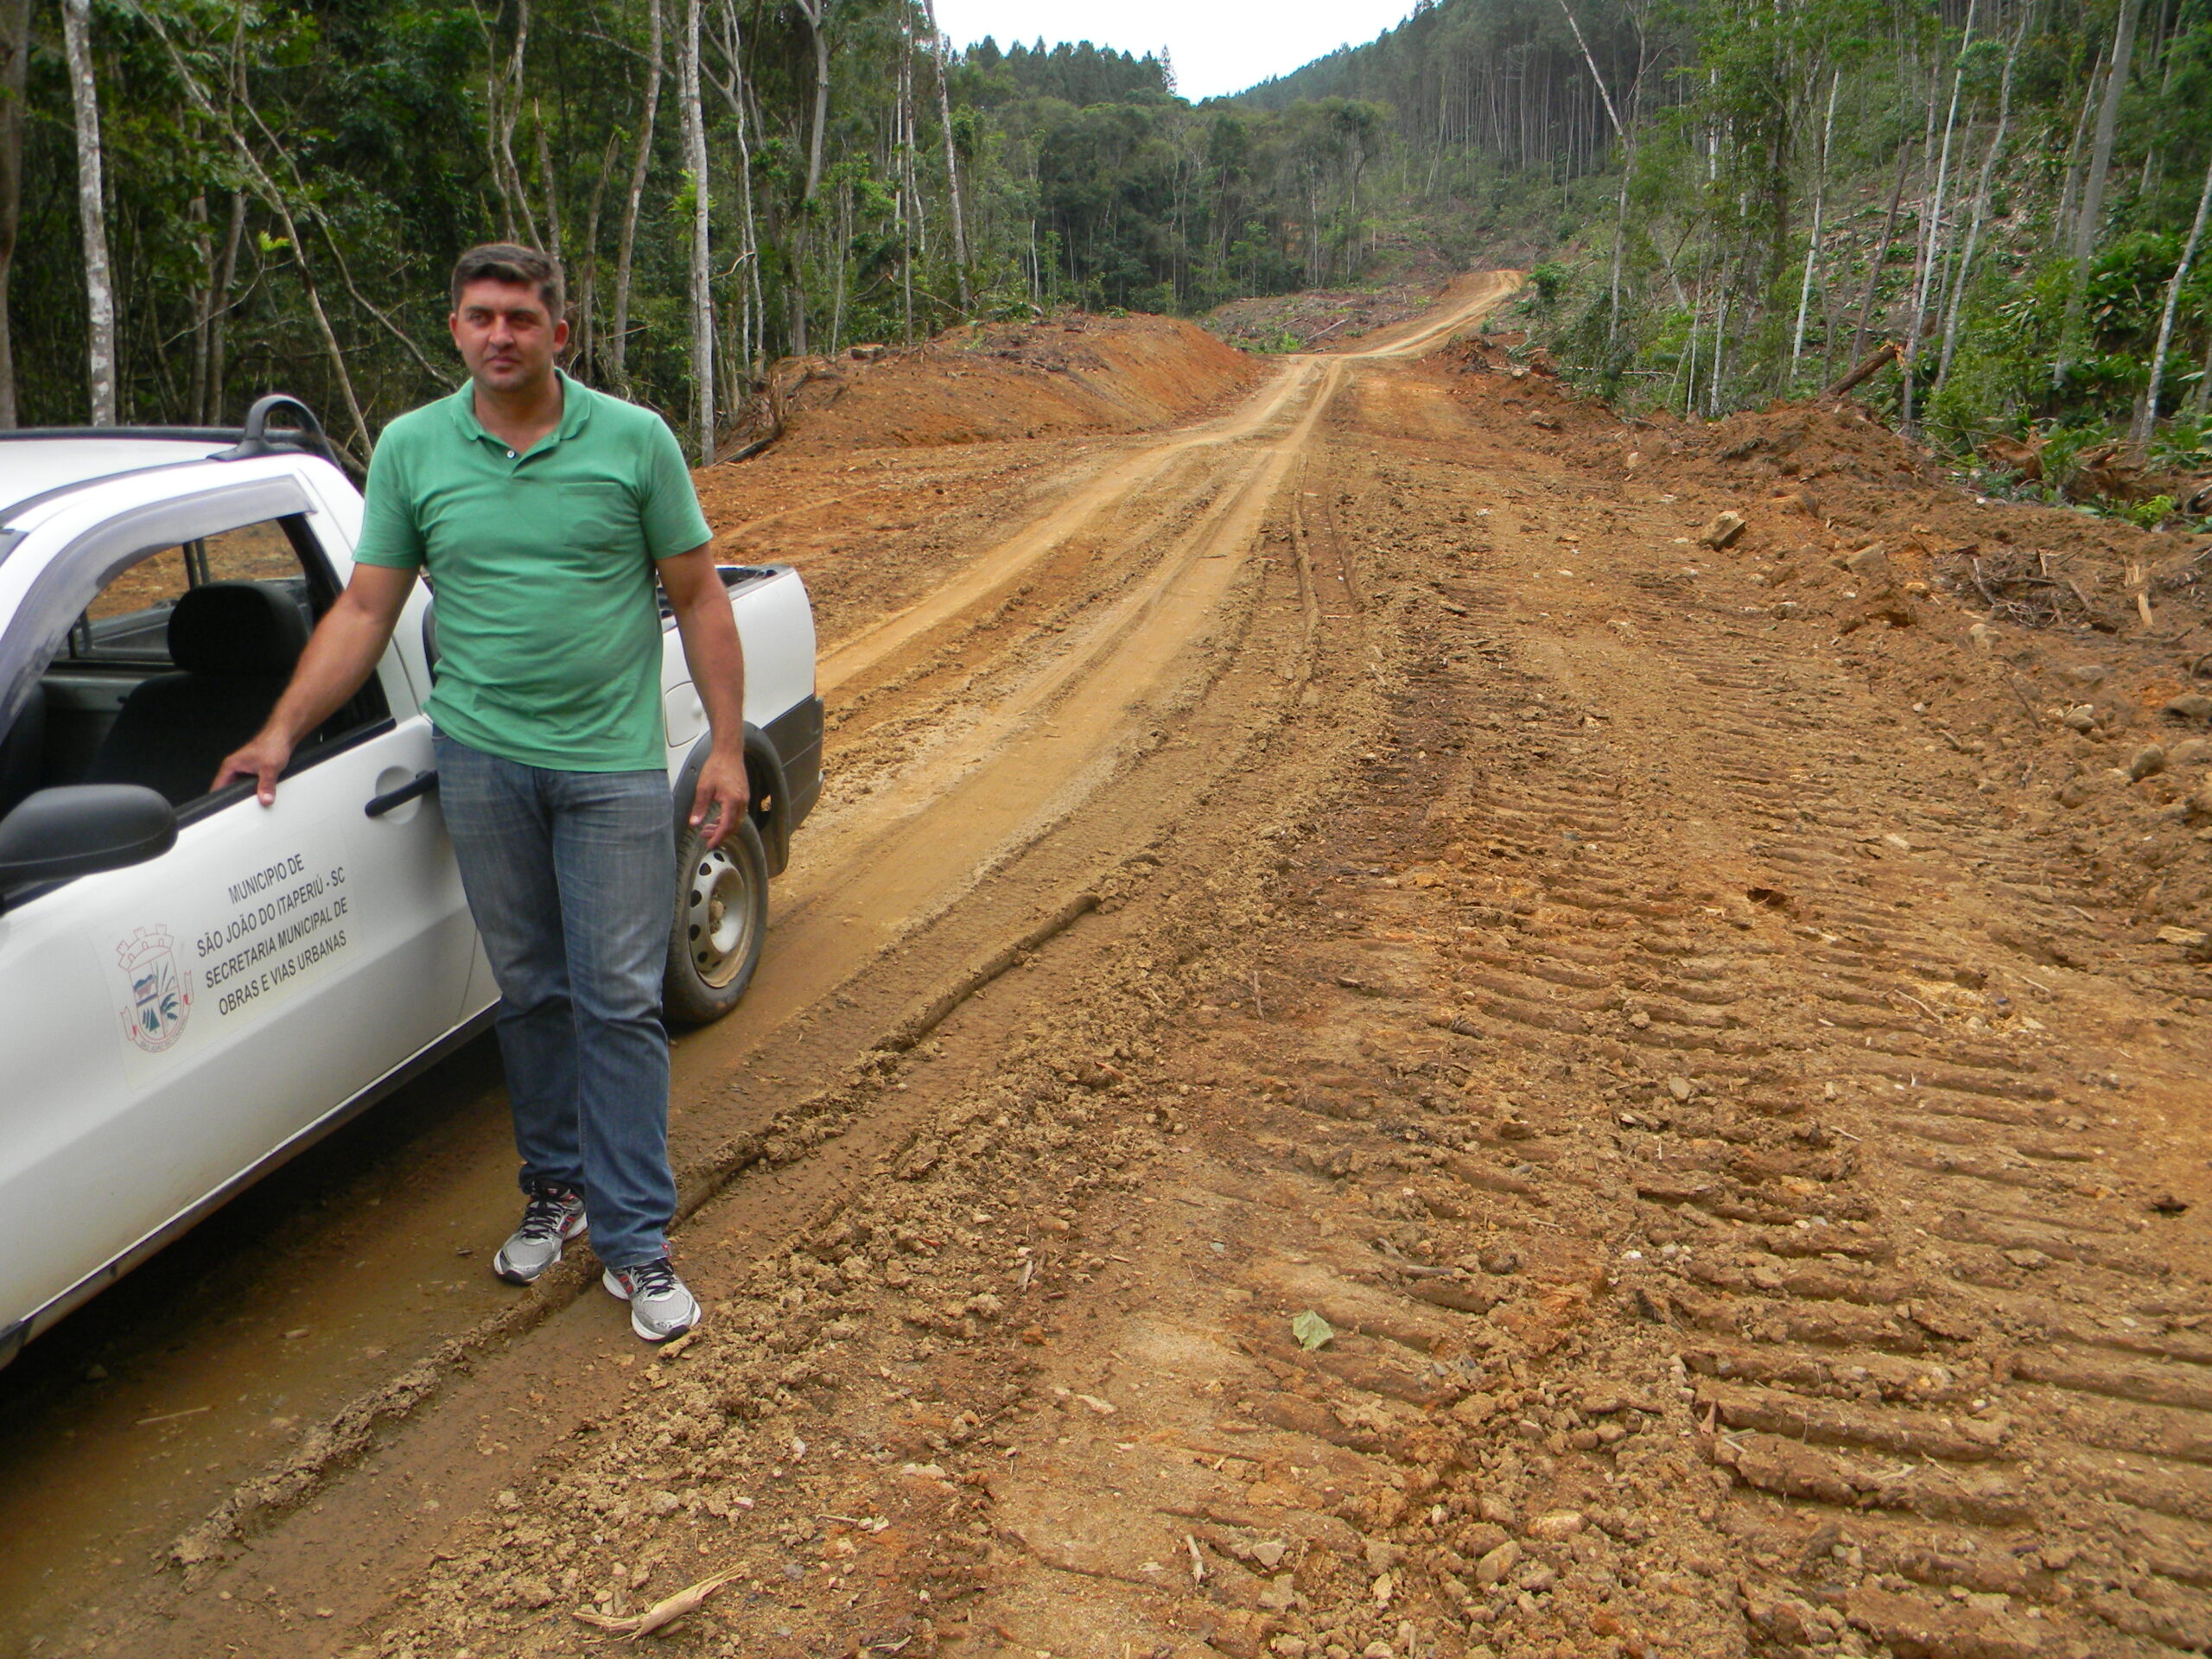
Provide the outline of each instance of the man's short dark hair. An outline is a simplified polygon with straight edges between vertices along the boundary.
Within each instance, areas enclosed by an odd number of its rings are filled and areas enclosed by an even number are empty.
[[[493,243],[473,247],[459,257],[451,276],[450,294],[453,308],[458,311],[463,289],[472,283],[487,279],[507,283],[534,285],[553,322],[562,321],[565,308],[565,283],[559,261],[541,251],[513,243]]]

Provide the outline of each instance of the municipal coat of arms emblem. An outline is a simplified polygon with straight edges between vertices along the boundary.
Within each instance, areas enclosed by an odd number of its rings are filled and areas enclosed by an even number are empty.
[[[178,960],[172,935],[165,926],[137,929],[118,946],[118,957],[130,989],[130,1003],[120,1014],[130,1039],[144,1052],[159,1052],[173,1046],[183,1033],[193,1002],[193,976]]]

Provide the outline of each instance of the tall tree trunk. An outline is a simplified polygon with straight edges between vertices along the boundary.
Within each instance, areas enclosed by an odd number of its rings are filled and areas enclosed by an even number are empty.
[[[92,424],[112,426],[118,421],[114,300],[105,216],[103,156],[97,92],[91,48],[90,0],[63,0],[65,43],[74,117],[79,179],[79,206],[88,313],[88,376]]]
[[[1853,362],[1862,358],[1878,294],[1879,279],[1888,257],[1910,164],[1913,143],[1909,138],[1900,149],[1897,172],[1880,240],[1870,262],[1869,276],[1849,358]]]
[[[539,103],[534,99],[531,105],[537,156],[547,213],[548,238],[543,249],[557,261],[563,257],[563,238],[556,179],[551,159],[550,142]]]
[[[594,183],[588,213],[581,265],[581,297],[576,329],[579,340],[573,359],[589,375],[598,362],[601,341],[598,325],[598,268],[605,194],[608,181],[612,177],[621,137],[618,131],[610,131]]]
[[[839,227],[837,245],[839,251],[834,275],[828,354],[835,358],[842,344],[849,250],[851,243],[852,195],[849,182],[837,188],[837,206]]]
[[[2122,0],[2113,49],[2075,236],[2073,257],[2084,265],[2091,257],[2101,238],[2104,197],[2111,162],[2120,106],[2126,92],[2142,0]]]
[[[1633,143],[1567,0],[1557,0],[1579,44],[1615,136],[1621,146],[1623,175],[1618,196],[1609,283],[1608,344],[1617,337],[1619,315],[1622,265],[1630,185],[1635,157]]]
[[[941,128],[945,146],[950,219],[958,301],[963,315],[972,308],[969,271],[969,255],[957,145],[950,104],[947,68],[950,48],[937,23],[933,0],[923,0],[924,13],[931,37],[931,54],[935,68]]]
[[[636,237],[643,193],[647,181],[664,64],[664,18],[662,0],[647,0],[649,16],[648,65],[644,104],[639,124],[619,247],[613,318],[606,357],[613,387],[626,397],[631,390],[626,368],[626,347]]]
[[[1969,229],[1958,270],[1953,280],[1942,341],[1938,370],[1931,391],[1940,391],[1947,380],[1955,355],[1959,325],[1987,210],[1993,177],[2007,136],[2015,67],[2032,13],[2024,11],[2008,49],[2000,84],[1999,122],[1980,173]]]
[[[10,281],[20,223],[24,105],[29,47],[29,0],[0,0],[0,429],[10,429],[20,424],[9,301]]]
[[[2063,252],[2071,246],[2075,210],[2080,199],[2082,151],[2090,127],[2104,66],[2104,48],[2100,44],[2069,141],[2058,206],[2053,223],[2053,251]]]
[[[528,203],[528,193],[512,155],[512,137],[519,118],[529,26],[528,0],[518,0],[516,34],[511,48],[503,54],[497,35],[497,16],[486,16],[480,0],[471,0],[486,51],[485,130],[486,151],[493,188],[499,196],[502,238],[511,242],[536,243],[537,234]]]
[[[1942,258],[1944,208],[1952,148],[1964,82],[1964,58],[1972,43],[1975,9],[1974,0],[1970,0],[1946,115],[1932,200],[1927,212],[1928,221],[1923,255],[1916,278],[1906,342],[1901,361],[1904,376],[1901,410],[1903,423],[1909,430],[1915,428],[1914,397],[1919,351],[1936,272]]]
[[[196,422],[206,402],[210,329],[213,314],[215,268],[219,256],[213,242],[205,190],[195,194],[188,207],[187,219],[190,237],[197,247],[201,279],[194,294],[194,321],[190,389],[187,403],[188,419]]]
[[[694,206],[690,266],[696,438],[701,465],[711,464],[715,457],[714,333],[710,260],[710,185],[701,85],[702,0],[687,0],[684,33],[679,46],[679,95],[687,166],[693,188]]]
[[[238,262],[250,199],[244,189],[232,192],[229,226],[213,290],[208,333],[208,366],[206,398],[198,416],[202,424],[220,424],[224,402],[228,315],[235,286]]]
[[[1790,357],[1790,373],[1793,384],[1801,358],[1813,283],[1820,251],[1823,228],[1825,194],[1835,109],[1840,79],[1840,68],[1833,73],[1818,158],[1813,219],[1795,325]]]
[[[517,230],[525,244],[542,246],[529,202],[529,194],[513,155],[513,135],[519,120],[525,74],[530,17],[528,0],[517,0],[517,29],[501,100],[501,118],[498,124],[499,160],[505,170],[507,187],[512,200]]]
[[[276,213],[290,245],[296,267],[336,382],[345,401],[363,465],[370,458],[373,441],[356,393],[344,350],[329,320],[312,269],[308,262],[305,242],[293,213],[279,188],[255,162],[269,204]],[[241,154],[251,154],[242,134],[236,140]]]
[[[914,229],[919,206],[915,186],[915,127],[912,91],[912,38],[910,11],[902,16],[901,50],[897,86],[896,116],[899,156],[898,219],[901,239],[900,274],[903,301],[902,343],[911,346],[913,334],[913,288]],[[837,251],[841,265],[847,251],[842,245]],[[830,349],[836,349],[834,336]]]
[[[2078,343],[2086,304],[2089,265],[2101,236],[2104,194],[2109,172],[2120,104],[2126,92],[2141,0],[2122,0],[2116,30],[2071,250],[2074,268],[2069,289],[2059,350],[2054,354],[2050,383],[2054,393],[2063,388]]]
[[[753,161],[746,83],[741,61],[741,36],[738,34],[734,4],[730,9],[732,39],[731,57],[737,120],[736,137],[739,152],[741,255],[746,266],[747,319],[748,350],[744,367],[748,388],[752,383],[753,354],[765,352],[766,300],[761,280],[757,218],[752,176]]]
[[[365,467],[372,449],[372,440],[353,385],[346,354],[327,314],[297,220],[282,188],[263,164],[237,119],[241,112],[278,149],[276,138],[246,98],[242,80],[231,86],[226,107],[218,109],[191,65],[168,33],[158,10],[140,14],[166,49],[175,76],[194,109],[225,134],[245,175],[269,209],[277,216],[330,366],[332,377],[344,401],[358,446],[355,459]],[[70,3],[88,4],[89,0],[69,0]]]
[[[738,264],[742,271],[740,340],[742,348],[737,365],[739,385],[749,397],[753,375],[753,359],[765,340],[766,302],[760,276],[755,201],[751,176],[752,168],[750,87],[743,65],[743,37],[734,0],[720,0],[721,48],[729,68],[729,79],[715,82],[734,118],[738,159],[741,245]],[[738,411],[734,404],[730,412],[734,417]]]
[[[789,291],[792,353],[804,356],[810,350],[805,280],[807,247],[812,214],[823,175],[830,90],[830,56],[827,27],[833,0],[795,0],[810,29],[815,64],[815,86],[806,180],[800,210],[790,236],[791,276]]]
[[[2180,297],[2204,232],[2209,211],[2212,211],[2212,166],[2209,166],[2189,238],[2167,290],[2145,397],[2131,440],[2133,452],[2139,461],[2145,457],[2155,430],[2160,385]]]
[[[826,29],[833,0],[796,0],[809,27],[815,61],[815,89],[804,199],[810,203],[817,194],[823,168],[825,137],[830,90],[830,48]]]

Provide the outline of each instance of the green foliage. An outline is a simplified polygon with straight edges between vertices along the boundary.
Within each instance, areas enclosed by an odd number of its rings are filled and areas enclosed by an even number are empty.
[[[2158,332],[2212,149],[2212,8],[2197,0],[2145,10],[2092,257],[2082,266],[2067,259],[2090,152],[2082,118],[2112,23],[2111,12],[1996,3],[1978,8],[1970,36],[1963,13],[1887,0],[1681,0],[1654,37],[1674,96],[1643,111],[1626,182],[1596,193],[1565,236],[1582,251],[1540,260],[1524,310],[1570,375],[1627,401],[1709,415],[1828,384],[1867,346],[1886,340],[1910,349],[1910,379],[1885,369],[1856,393],[1865,404],[1961,453],[1999,434],[2059,427],[2046,459],[2062,487],[2073,456],[2127,431],[2148,386]],[[2157,452],[2173,467],[2201,469],[2212,336],[2212,247],[2201,248],[2179,296],[2158,403],[2174,435]],[[1293,80],[1301,93],[1351,82],[1363,73],[1357,54],[1311,67]]]
[[[984,75],[1000,73],[1020,97],[1050,98],[1080,106],[1111,103],[1169,101],[1173,91],[1166,66],[1151,53],[1138,60],[1128,53],[1097,48],[1087,41],[1046,48],[1041,39],[1033,48],[1017,42],[1001,54],[994,38],[988,36],[973,49],[971,60]]]
[[[2091,452],[2113,443],[2118,436],[2110,423],[2101,418],[2094,417],[2056,424],[2050,429],[2041,451],[2042,474],[2046,486],[2062,499],[2077,481],[2083,458]]]
[[[1708,415],[1828,384],[1867,343],[1913,345],[1911,390],[1885,369],[1859,396],[1953,448],[2059,423],[2056,460],[2129,426],[2212,146],[2212,3],[2147,7],[2092,259],[2069,263],[2084,149],[2075,132],[2111,24],[2110,4],[2030,9],[2020,0],[1936,9],[1919,0],[1575,0],[1573,29],[1556,0],[1436,0],[1383,35],[1230,99],[1181,100],[1166,60],[1076,43],[981,43],[944,64],[951,113],[940,118],[925,19],[913,0],[838,0],[830,11],[828,123],[814,132],[814,37],[789,0],[730,0],[705,57],[714,301],[736,400],[779,353],[924,334],[969,316],[1024,317],[1063,303],[1189,313],[1236,297],[1357,282],[1389,262],[1532,265],[1522,316],[1572,375],[1626,401]],[[532,0],[520,82],[510,84],[520,0],[103,0],[96,13],[127,418],[192,420],[280,383],[335,410],[340,361],[372,427],[446,384],[440,271],[463,246],[499,235],[559,240],[570,270],[581,375],[611,380],[614,268],[645,81],[647,0]],[[67,92],[54,51],[31,54],[22,224],[10,297],[16,339],[68,347],[16,353],[26,419],[82,418],[85,306],[76,238]],[[660,0],[669,41],[633,259],[623,378],[636,394],[681,416],[693,399],[687,267],[694,194],[679,143],[673,52],[683,7]],[[2212,340],[2212,248],[2183,287],[2159,396],[2167,465],[2202,469]],[[210,293],[240,203],[235,273],[215,302],[227,364],[219,399],[209,386]],[[961,166],[966,269],[954,269],[949,162]],[[1956,89],[1940,221],[1931,185]],[[2001,102],[2009,124],[1980,193]],[[1623,145],[1595,82],[1601,78],[1628,131]],[[339,342],[322,341],[309,278]]]
[[[2163,431],[2152,455],[2156,464],[2179,468],[2202,469],[2212,466],[2212,414],[2200,409],[2178,415]]]

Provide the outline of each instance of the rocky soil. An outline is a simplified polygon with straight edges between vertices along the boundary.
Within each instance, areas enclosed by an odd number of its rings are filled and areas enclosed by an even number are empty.
[[[1464,344],[1412,363],[1351,357],[1229,438],[1179,448],[991,595],[845,682],[837,788],[881,802],[1087,626],[1118,640],[1163,606],[1191,606],[1141,694],[1120,647],[1035,708],[1071,726],[1137,698],[1087,806],[980,874],[1036,899],[835,1061],[755,1053],[715,1086],[775,1110],[724,1155],[679,1241],[713,1312],[683,1345],[650,1353],[608,1328],[530,1381],[455,1382],[362,1460],[90,1630],[95,1650],[471,1656],[593,1653],[640,1630],[670,1653],[1147,1659],[1825,1654],[2060,1658],[2212,1650],[2212,1122],[2205,1104],[2212,842],[2203,549],[2061,512],[1985,503],[1853,411],[1783,408],[1713,424],[1635,423]],[[1070,486],[1028,449],[981,443],[908,473],[888,448],[865,455],[890,611],[959,579],[961,524],[1001,534],[1142,458],[1128,447],[1065,458]],[[791,460],[728,485],[718,525],[839,480]],[[830,635],[868,638],[868,562],[849,551],[825,573]],[[415,1518],[352,1586],[310,1570],[402,1509]],[[905,517],[941,550],[893,558]]]

